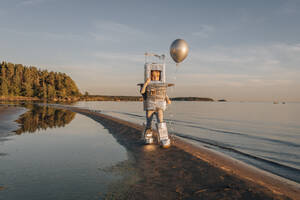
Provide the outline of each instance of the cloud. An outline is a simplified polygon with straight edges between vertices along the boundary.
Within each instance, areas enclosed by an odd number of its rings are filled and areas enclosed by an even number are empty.
[[[102,33],[90,32],[89,35],[93,38],[98,41],[113,42],[120,42],[121,40],[120,38],[111,36],[112,35]]]
[[[119,42],[123,40],[126,40],[142,38],[146,37],[147,35],[146,33],[134,27],[130,26],[129,25],[116,22],[107,20],[98,20],[93,23],[94,31],[90,32],[90,34],[95,40],[102,41],[115,42]]]
[[[125,62],[142,63],[144,62],[144,55],[142,54],[137,54],[121,53],[103,52],[96,52],[92,55],[97,58],[102,60],[109,61],[116,61],[120,63],[120,64],[125,61]]]
[[[128,26],[130,25],[122,24],[117,22],[101,20],[98,20],[98,21],[94,23],[95,26],[98,30],[110,32],[119,33],[133,35],[144,34],[143,32],[135,28]]]
[[[196,36],[202,38],[208,38],[210,34],[211,34],[215,31],[215,27],[210,25],[200,25],[199,30],[195,32],[192,33],[193,36]]]
[[[287,88],[300,88],[300,44],[284,44],[282,43],[263,46],[226,47],[213,47],[206,49],[191,52],[186,62],[182,64],[183,66],[180,73],[177,74],[177,85],[183,85],[214,86],[228,88],[239,88],[252,87],[263,88],[272,87],[278,90],[284,90]]]
[[[49,0],[23,0],[16,5],[18,6],[30,6],[35,5],[46,2],[47,1],[51,1]]]
[[[254,46],[232,47],[212,47],[208,49],[201,50],[195,51],[190,54],[191,65],[196,65],[205,66],[206,69],[211,69],[217,71],[223,69],[228,69],[228,71],[239,70],[245,70],[245,73],[257,73],[277,71],[286,70],[296,70],[300,68],[299,64],[300,62],[300,43],[298,44],[276,44],[261,46]]]
[[[8,32],[12,34],[21,35],[27,37],[42,37],[47,39],[58,40],[80,40],[84,39],[83,36],[77,34],[71,33],[60,33],[41,31],[30,31],[18,30],[6,28],[0,28],[0,30],[4,32]]]
[[[280,74],[282,75],[276,74],[267,76],[259,75],[236,74],[218,74],[205,73],[201,74],[184,74],[180,75],[182,80],[193,80],[188,83],[192,85],[211,86],[234,87],[245,87],[249,86],[256,87],[282,86],[291,86],[295,83],[294,82],[297,77],[292,74],[287,73],[285,74]],[[291,78],[292,76],[294,80],[289,79]],[[186,83],[179,83],[184,85]]]
[[[283,2],[282,6],[281,6],[276,10],[278,14],[283,15],[281,14],[290,15],[298,14],[299,12],[300,5],[299,1],[287,1]]]

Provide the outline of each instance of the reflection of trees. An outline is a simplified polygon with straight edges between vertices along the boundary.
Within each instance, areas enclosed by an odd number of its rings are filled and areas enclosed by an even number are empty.
[[[16,132],[17,134],[21,134],[24,132],[28,132],[32,133],[36,131],[41,129],[44,130],[48,128],[64,127],[65,125],[69,123],[74,119],[75,115],[75,113],[67,110],[51,108],[51,107],[32,105],[28,105],[25,107],[29,109],[29,111],[28,111],[22,115],[20,117],[17,121],[21,126]]]

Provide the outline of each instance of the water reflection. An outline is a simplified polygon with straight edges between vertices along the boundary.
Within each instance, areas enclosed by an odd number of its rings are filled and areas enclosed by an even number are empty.
[[[48,128],[52,128],[63,127],[71,122],[74,118],[76,114],[76,113],[67,110],[59,109],[51,108],[53,107],[40,106],[32,104],[29,104],[24,106],[30,110],[23,114],[22,114],[16,122],[20,123],[20,127],[17,131],[16,129],[16,134],[21,134],[25,132],[32,133],[33,133],[38,130],[45,130]]]
[[[128,159],[126,149],[118,144],[115,138],[101,125],[97,122],[87,117],[80,114],[75,114],[69,111],[47,107],[40,107],[36,105],[24,105],[29,110],[18,120],[22,127],[17,131],[20,135],[10,136],[10,140],[3,142],[0,146],[0,199],[18,200],[19,199],[42,200],[53,199],[102,199],[111,193],[110,187],[116,184],[125,177],[127,177],[129,167],[119,173],[114,173],[114,171],[102,171],[98,169],[107,168],[122,163]],[[35,134],[21,134],[24,132],[33,132],[36,130]]]

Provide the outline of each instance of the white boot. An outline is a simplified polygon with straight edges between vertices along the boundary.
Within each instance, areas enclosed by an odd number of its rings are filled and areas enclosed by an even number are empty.
[[[171,144],[168,134],[167,127],[165,122],[161,122],[163,123],[157,123],[158,138],[158,142],[160,143],[163,148],[169,148]]]
[[[151,128],[149,129],[145,128],[145,130],[144,130],[142,139],[143,139],[145,144],[152,144],[153,142],[153,132]]]

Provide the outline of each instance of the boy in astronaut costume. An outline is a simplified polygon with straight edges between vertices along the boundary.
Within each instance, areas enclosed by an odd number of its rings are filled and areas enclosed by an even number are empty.
[[[163,120],[163,113],[166,109],[166,104],[171,104],[170,100],[166,94],[167,87],[173,85],[165,83],[165,63],[147,63],[146,61],[145,65],[144,84],[140,84],[141,88],[140,92],[143,96],[144,102],[144,109],[146,112],[146,117],[147,121],[145,129],[143,133],[143,139],[145,144],[149,144],[153,143],[153,135],[151,127],[152,123],[153,115],[156,115],[157,121],[156,125],[158,133],[158,141],[164,149],[170,147],[170,140],[168,134],[166,123]]]

